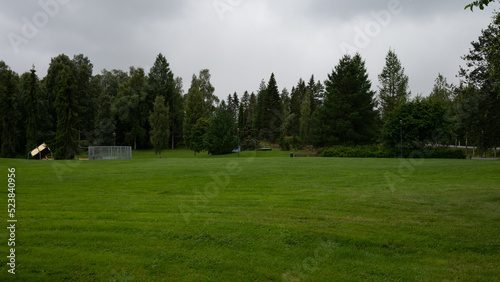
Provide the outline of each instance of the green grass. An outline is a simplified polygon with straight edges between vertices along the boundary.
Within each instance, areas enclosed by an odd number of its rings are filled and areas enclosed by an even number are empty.
[[[0,160],[2,182],[7,183],[7,167],[15,167],[17,178],[16,278],[20,281],[57,281],[61,280],[134,281],[168,280],[173,281],[290,281],[383,280],[394,281],[479,280],[485,281],[500,280],[500,161],[436,160],[406,161],[387,159],[289,158],[289,152],[242,153],[240,160],[233,155],[217,157],[200,154],[195,158],[190,151],[164,152],[165,159],[159,160],[150,152],[134,152],[132,161],[48,161]],[[0,281],[11,278],[6,265],[8,230],[0,232]],[[7,193],[5,187],[0,194],[4,206],[2,218],[7,227]]]

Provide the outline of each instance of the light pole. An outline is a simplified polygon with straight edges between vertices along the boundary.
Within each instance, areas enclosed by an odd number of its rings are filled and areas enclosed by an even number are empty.
[[[239,136],[240,130],[241,129],[237,128],[238,134],[238,159],[240,156],[240,149],[241,151],[240,146],[240,137]]]
[[[401,160],[403,157],[403,139],[402,126],[403,122],[404,121],[400,120],[400,136],[401,140],[400,138],[401,142],[400,144],[401,152]]]

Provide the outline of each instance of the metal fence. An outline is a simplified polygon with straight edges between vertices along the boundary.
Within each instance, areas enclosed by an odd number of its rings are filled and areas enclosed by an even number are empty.
[[[132,159],[132,147],[128,146],[92,146],[88,148],[88,152],[89,160],[106,160],[127,159]]]

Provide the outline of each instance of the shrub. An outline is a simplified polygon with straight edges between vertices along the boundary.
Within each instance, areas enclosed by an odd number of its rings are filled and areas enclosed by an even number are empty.
[[[294,136],[293,137],[289,143],[291,148],[292,148],[297,151],[298,151],[302,150],[304,146],[302,142],[298,137]]]
[[[338,146],[333,148],[323,149],[317,153],[322,157],[337,157],[360,158],[397,158],[401,156],[401,150],[398,148],[394,148],[379,146],[366,146],[348,147]],[[444,148],[433,148],[429,147],[424,149],[403,148],[403,158],[424,158],[447,159],[465,159],[466,157],[463,151]]]
[[[287,138],[281,137],[279,141],[279,145],[282,151],[290,151],[290,142],[286,139]]]

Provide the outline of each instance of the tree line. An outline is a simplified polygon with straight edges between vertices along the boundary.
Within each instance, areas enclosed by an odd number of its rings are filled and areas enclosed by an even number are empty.
[[[323,83],[312,75],[307,82],[302,79],[289,92],[286,87],[280,91],[274,73],[267,81],[262,80],[257,92],[232,93],[223,102],[216,96],[209,69],[205,69],[193,75],[188,92],[184,94],[182,77],[175,77],[165,57],[160,53],[148,74],[143,68],[130,67],[128,72],[117,70],[104,70],[99,74],[93,75],[93,66],[89,58],[81,54],[71,58],[63,54],[52,59],[45,77],[39,80],[35,67],[19,76],[0,60],[0,157],[9,158],[23,156],[45,141],[54,152],[56,159],[71,159],[88,145],[132,145],[134,149],[154,148],[160,156],[164,149],[185,146],[197,153],[205,151],[211,154],[227,154],[238,148],[238,138],[242,150],[258,149],[261,142],[279,143],[283,150],[298,149],[310,145],[320,147],[380,144],[395,146],[403,139],[404,147],[422,148],[429,144],[453,144],[458,142],[488,148],[497,147],[500,140],[500,62],[499,58],[500,18],[498,13],[463,58],[467,66],[458,71],[462,81],[459,85],[450,85],[442,75],[438,75],[432,93],[426,97],[418,95],[413,99],[408,85],[409,79],[394,49],[388,51],[384,67],[379,76],[379,90],[374,92],[361,54],[343,56]]]

